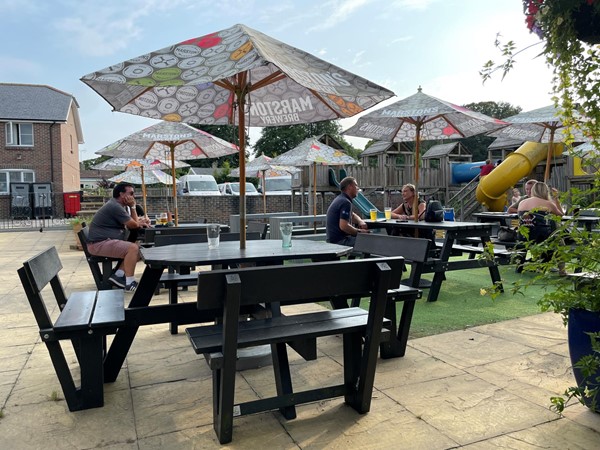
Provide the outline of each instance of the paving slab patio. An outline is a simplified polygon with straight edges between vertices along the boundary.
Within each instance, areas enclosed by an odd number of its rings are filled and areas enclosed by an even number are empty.
[[[371,411],[361,416],[338,399],[299,406],[296,420],[286,421],[277,413],[263,413],[234,420],[233,442],[226,446],[219,445],[212,427],[211,373],[203,359],[193,352],[181,326],[179,335],[170,335],[167,323],[140,328],[117,382],[105,385],[105,407],[69,413],[57,379],[16,274],[22,262],[48,246],[56,245],[64,267],[61,278],[67,291],[94,288],[93,280],[82,252],[70,249],[74,239],[71,231],[46,231],[0,233],[0,347],[0,449],[156,449],[223,448],[330,449],[362,448],[369,449],[476,449],[591,449],[600,447],[600,416],[577,404],[570,405],[562,418],[549,410],[549,396],[558,394],[573,382],[566,343],[566,332],[558,315],[547,313],[408,341],[406,357],[379,361]],[[296,389],[305,389],[342,375],[341,338],[331,337],[319,341],[319,359],[307,363],[290,351],[292,374]],[[271,367],[238,372],[236,394],[240,400],[259,398],[275,391]],[[180,294],[183,301],[195,301],[194,288]],[[166,302],[167,295],[164,291],[153,301]],[[69,351],[66,358],[75,365],[75,355]]]

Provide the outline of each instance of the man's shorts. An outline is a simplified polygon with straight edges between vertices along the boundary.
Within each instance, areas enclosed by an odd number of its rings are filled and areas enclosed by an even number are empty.
[[[87,248],[92,255],[123,259],[127,253],[132,242],[115,239],[108,239],[106,240],[94,243],[88,243]],[[138,261],[141,257],[138,250]]]

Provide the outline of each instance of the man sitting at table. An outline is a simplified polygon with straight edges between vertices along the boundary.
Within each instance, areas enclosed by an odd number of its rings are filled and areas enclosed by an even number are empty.
[[[530,197],[531,197],[531,190],[533,186],[538,181],[534,179],[530,179],[524,184],[525,195],[521,196],[515,201],[512,202],[507,211],[508,213],[513,214],[517,213],[520,202]]]
[[[327,211],[327,220],[326,225],[327,241],[331,243],[350,246],[354,246],[357,234],[360,232],[368,232],[367,224],[356,214],[352,210],[352,200],[358,195],[359,189],[357,182],[353,177],[347,177],[341,180],[340,185],[341,194],[334,199]],[[358,227],[352,226],[353,221]]]
[[[113,284],[128,291],[134,291],[137,286],[134,276],[136,263],[140,260],[139,245],[135,242],[125,241],[126,229],[133,230],[149,226],[147,219],[138,217],[135,206],[134,187],[128,183],[119,183],[113,190],[113,198],[104,204],[93,217],[89,230],[88,242],[88,251],[93,255],[115,258],[122,258],[123,261],[116,272],[110,276],[109,281]],[[129,211],[125,208],[129,207]]]

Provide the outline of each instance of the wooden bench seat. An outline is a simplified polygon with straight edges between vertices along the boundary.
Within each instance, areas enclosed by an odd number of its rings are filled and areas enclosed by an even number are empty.
[[[295,405],[344,395],[345,402],[361,414],[369,411],[371,402],[377,357],[377,350],[381,339],[388,290],[393,277],[396,281],[401,276],[404,260],[400,257],[392,258],[353,260],[283,266],[270,266],[201,272],[198,277],[198,309],[204,311],[216,311],[218,315],[217,325],[190,328],[186,330],[196,353],[205,355],[213,374],[213,414],[214,428],[220,443],[229,443],[232,438],[233,418],[242,415],[278,409],[287,420],[296,418]],[[316,338],[334,334],[343,335],[344,363],[342,383],[296,392],[293,388],[287,352],[288,344],[310,360],[316,357]],[[276,391],[277,396],[236,404],[234,398],[236,374],[237,348],[260,344],[271,344]],[[279,314],[279,306],[326,301],[350,299],[357,295],[370,297],[369,312],[364,312],[355,308],[347,308],[343,311],[324,311],[284,317]],[[273,317],[246,322],[239,322],[241,308],[255,306],[264,304],[272,313]]]
[[[313,360],[317,359],[316,346],[316,338],[344,333],[353,330],[364,330],[367,324],[368,314],[366,310],[356,307],[337,310],[329,310],[312,313],[274,317],[263,320],[252,320],[240,323],[238,334],[238,348],[243,348],[281,342],[287,342],[306,360]],[[222,324],[211,326],[203,326],[186,329],[188,336],[196,353],[205,355],[212,370],[222,369],[223,356],[221,352],[222,344]],[[388,319],[384,319],[381,341],[387,341],[390,337],[389,328],[392,322]],[[304,342],[296,347],[293,342],[298,339],[311,342]]]
[[[107,335],[114,334],[119,326],[124,324],[124,291],[109,291],[105,290],[73,292],[67,299],[58,275],[62,267],[56,248],[52,247],[24,262],[18,273],[38,325],[41,338],[47,347],[69,409],[74,411],[103,406],[104,402],[103,389],[103,359],[105,351],[105,339]],[[60,344],[60,340],[71,340],[79,363],[81,386],[76,388],[72,374]],[[56,301],[61,311],[56,321],[52,323],[47,306],[42,296],[42,291],[47,285],[51,286]]]
[[[482,246],[458,244],[454,244],[452,247],[452,252],[451,256],[461,256],[466,253],[469,257],[469,259],[474,259],[476,255],[480,255],[484,253],[484,249]],[[495,259],[498,264],[510,264],[514,258],[520,256],[523,252],[507,249],[501,249],[494,247],[493,250]],[[436,243],[436,247],[440,248],[444,245],[441,243]],[[504,245],[502,241],[497,241],[499,245]],[[514,247],[517,243],[512,243]]]

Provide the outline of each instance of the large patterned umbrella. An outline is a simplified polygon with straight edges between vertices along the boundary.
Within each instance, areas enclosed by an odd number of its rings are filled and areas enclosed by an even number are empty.
[[[347,130],[342,134],[390,142],[404,142],[415,141],[415,162],[414,183],[416,187],[415,203],[413,209],[415,213],[415,221],[418,221],[418,194],[420,142],[424,140],[455,139],[467,137],[491,131],[507,125],[507,123],[470,110],[464,107],[424,94],[419,86],[418,92],[411,96],[362,116],[353,127]]]
[[[315,216],[317,215],[316,204],[316,165],[353,165],[359,162],[342,151],[329,146],[320,142],[315,137],[306,139],[294,148],[276,157],[273,161],[273,163],[290,166],[313,166],[313,212]]]
[[[295,167],[278,165],[272,163],[273,158],[272,158],[262,154],[245,164],[245,177],[258,177],[262,178],[263,209],[266,214],[266,177],[280,176],[299,172],[300,170]],[[230,177],[240,177],[240,168],[236,168],[230,172]]]
[[[240,177],[240,246],[245,249],[245,125],[261,127],[297,124],[351,117],[394,95],[393,92],[300,50],[243,25],[236,25],[228,29],[175,44],[108,67],[84,76],[81,80],[97,92],[117,111],[171,121],[204,124],[236,124],[239,129]]]
[[[238,147],[208,133],[183,123],[163,121],[132,134],[96,152],[98,154],[116,157],[135,158],[168,158],[171,163],[172,177],[175,178],[176,160],[188,160],[210,158],[215,158],[237,153]],[[178,225],[178,213],[176,187],[173,183],[172,193],[173,197],[175,225]]]
[[[489,133],[490,136],[543,143],[549,143],[545,171],[544,181],[548,180],[550,176],[550,167],[553,153],[554,142],[562,142],[566,139],[564,134],[555,132],[565,127],[558,110],[552,105],[548,106],[525,112],[503,119],[503,121],[508,122],[508,126]],[[577,128],[572,130],[574,141],[584,141],[583,134]]]
[[[163,160],[148,158],[139,159],[114,157],[90,167],[93,169],[100,170],[127,170],[132,168],[139,169],[140,173],[139,176],[141,183],[133,183],[136,184],[141,184],[142,190],[143,205],[144,211],[147,211],[147,206],[146,201],[147,197],[146,192],[146,184],[153,184],[151,183],[146,183],[145,176],[145,171],[154,170],[168,169],[170,166]],[[180,168],[189,167],[189,164],[179,161],[175,161],[175,168]],[[116,181],[111,178],[110,181]],[[170,182],[163,184],[172,184]]]
[[[173,182],[173,177],[170,175],[158,169],[146,171],[144,178],[142,181],[141,171],[134,169],[129,169],[122,173],[112,177],[108,180],[118,183],[125,182],[138,185],[147,184],[147,185],[163,183],[161,184],[171,185]]]

